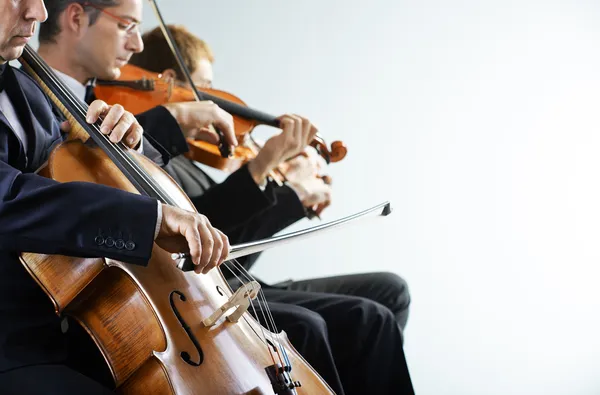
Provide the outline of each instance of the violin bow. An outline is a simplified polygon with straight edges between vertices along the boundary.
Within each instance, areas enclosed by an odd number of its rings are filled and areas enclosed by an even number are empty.
[[[176,59],[178,64],[191,88],[197,101],[207,100],[202,92],[200,92],[195,84],[179,50],[169,29],[168,29],[156,2],[156,0],[148,0],[152,6],[155,13],[159,21],[159,25],[168,44]],[[232,155],[230,146],[225,142],[224,135],[218,128],[213,125],[212,127],[219,137],[219,143],[218,147],[222,157],[226,158]]]

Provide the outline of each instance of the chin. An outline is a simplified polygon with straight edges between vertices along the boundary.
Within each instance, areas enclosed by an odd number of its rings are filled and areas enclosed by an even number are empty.
[[[6,48],[0,55],[0,57],[6,61],[10,61],[15,60],[21,56],[24,50],[24,46],[17,46],[19,47],[14,47]]]
[[[112,79],[115,80],[119,78],[121,74],[121,72],[120,68],[116,68],[113,70],[113,74]]]
[[[100,73],[97,75],[97,79],[110,81],[115,80],[119,78],[121,73],[120,69],[119,69],[115,67],[111,67],[104,70]]]

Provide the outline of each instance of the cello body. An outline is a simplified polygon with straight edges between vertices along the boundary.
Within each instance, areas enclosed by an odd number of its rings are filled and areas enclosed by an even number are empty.
[[[110,369],[119,393],[144,395],[157,394],[197,395],[204,394],[270,394],[274,392],[265,368],[273,363],[269,350],[278,352],[271,344],[283,343],[293,367],[292,377],[303,385],[295,390],[300,394],[317,394],[332,393],[331,389],[293,348],[284,333],[277,334],[266,331],[248,312],[235,324],[224,319],[208,329],[201,321],[226,302],[231,291],[219,269],[204,275],[181,271],[175,267],[170,255],[155,244],[151,259],[146,267],[100,258],[80,258],[24,253],[21,259],[29,272],[52,300],[57,314],[70,316],[79,322],[96,344]],[[101,149],[89,147],[78,140],[70,140],[53,150],[47,165],[40,173],[61,182],[80,181],[99,183],[138,193]],[[161,169],[146,158],[133,153],[142,167],[162,185],[181,207],[194,211],[194,207],[175,182]]]

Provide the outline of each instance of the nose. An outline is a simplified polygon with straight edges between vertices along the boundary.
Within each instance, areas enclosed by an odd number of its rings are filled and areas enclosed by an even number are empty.
[[[126,48],[134,53],[139,53],[143,51],[144,46],[139,29],[135,31],[135,33],[130,36],[129,37],[126,44]]]
[[[44,4],[44,0],[29,0],[25,2],[24,19],[30,21],[43,22],[47,19],[48,15],[47,11]]]

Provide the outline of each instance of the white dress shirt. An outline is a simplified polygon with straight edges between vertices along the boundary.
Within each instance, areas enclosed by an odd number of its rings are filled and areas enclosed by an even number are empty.
[[[27,137],[25,132],[19,120],[15,110],[5,90],[0,93],[0,109],[7,119],[10,126],[14,132],[21,142],[26,154],[28,146]]]

